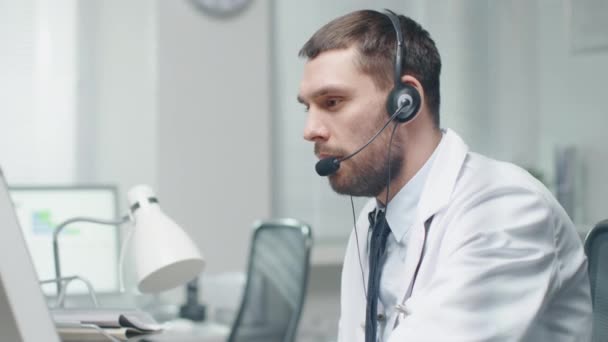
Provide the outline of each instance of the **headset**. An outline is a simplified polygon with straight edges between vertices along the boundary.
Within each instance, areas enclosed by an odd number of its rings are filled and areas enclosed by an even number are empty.
[[[402,69],[402,64],[405,60],[405,46],[399,18],[394,12],[386,9],[384,13],[390,20],[395,30],[397,43],[394,66],[394,85],[387,97],[386,108],[389,118],[385,125],[365,144],[350,154],[341,158],[333,157],[329,157],[319,160],[315,166],[316,172],[321,176],[328,176],[338,171],[341,162],[352,158],[364,149],[376,139],[384,129],[386,129],[391,122],[400,123],[405,123],[410,121],[415,118],[421,107],[421,97],[419,91],[414,87],[401,81]]]
[[[400,23],[399,17],[392,11],[385,9],[384,13],[390,20],[395,30],[397,43],[394,66],[394,85],[387,98],[386,108],[389,116],[391,116],[395,113],[395,120],[401,123],[409,122],[415,117],[419,110],[421,105],[421,98],[420,94],[416,88],[401,81],[402,71],[402,64],[405,60],[406,49]]]

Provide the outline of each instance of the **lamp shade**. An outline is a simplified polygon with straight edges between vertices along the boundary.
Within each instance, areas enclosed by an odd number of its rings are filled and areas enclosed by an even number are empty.
[[[158,292],[170,289],[183,284],[193,279],[201,273],[204,266],[204,261],[198,248],[181,227],[161,211],[157,198],[150,187],[143,185],[137,185],[128,192],[128,198],[134,229],[130,241],[132,254],[134,259],[138,288],[142,293]]]

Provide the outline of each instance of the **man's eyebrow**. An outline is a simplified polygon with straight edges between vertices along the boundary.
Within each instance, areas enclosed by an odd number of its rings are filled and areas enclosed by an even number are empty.
[[[311,94],[310,98],[315,98],[321,96],[327,95],[329,93],[345,92],[343,87],[331,86],[326,86],[315,91]],[[306,100],[300,95],[297,96],[297,101],[303,104],[307,104]]]

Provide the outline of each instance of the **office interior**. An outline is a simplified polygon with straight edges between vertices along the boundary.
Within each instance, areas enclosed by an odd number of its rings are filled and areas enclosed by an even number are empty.
[[[608,119],[604,82],[608,77],[608,5],[602,1],[581,0],[435,1],[416,0],[284,1],[253,0],[234,16],[216,16],[201,9],[194,0],[53,0],[0,0],[0,164],[10,185],[51,185],[114,184],[118,190],[119,208],[126,208],[126,190],[137,184],[147,184],[156,190],[164,211],[185,229],[205,256],[206,266],[200,277],[200,300],[207,305],[207,318],[229,321],[238,303],[244,281],[253,224],[256,220],[285,217],[296,218],[311,225],[314,239],[306,300],[298,331],[298,341],[335,341],[339,314],[339,287],[341,264],[353,218],[348,198],[334,194],[324,179],[315,174],[312,145],[301,138],[306,114],[296,98],[304,61],[297,56],[300,47],[323,23],[354,10],[388,8],[416,19],[431,33],[443,58],[441,124],[458,132],[474,151],[523,166],[557,194],[560,188],[559,165],[568,164],[568,211],[583,237],[592,225],[608,217],[607,193],[608,153],[605,136]],[[184,300],[185,286],[155,295],[139,295],[131,291],[100,296],[103,305],[133,304],[170,315]],[[86,300],[75,295],[70,305],[86,305]],[[359,208],[365,200],[357,198],[355,204]]]

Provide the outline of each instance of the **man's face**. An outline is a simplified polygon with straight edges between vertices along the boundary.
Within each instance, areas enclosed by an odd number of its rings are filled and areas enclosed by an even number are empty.
[[[320,159],[331,157],[343,158],[361,147],[385,124],[388,118],[385,108],[385,102],[388,91],[377,88],[371,77],[359,70],[355,64],[356,50],[352,47],[348,49],[326,51],[305,64],[298,100],[306,106],[308,113],[304,134],[305,139],[314,143],[314,153]],[[392,127],[388,127],[377,139],[353,158],[343,161],[338,171],[329,177],[330,184],[337,193],[350,195],[375,197],[385,188],[388,174],[388,146]],[[391,151],[391,173],[394,177],[401,170],[403,163],[403,148],[396,136]]]

